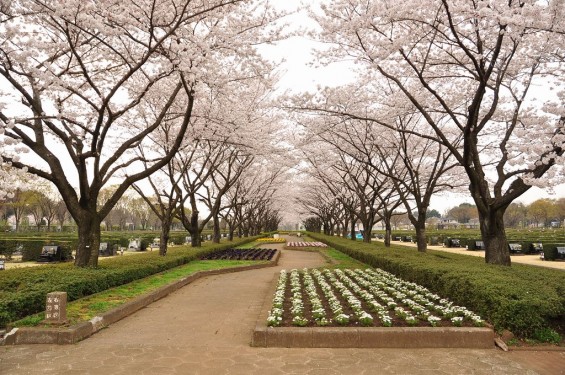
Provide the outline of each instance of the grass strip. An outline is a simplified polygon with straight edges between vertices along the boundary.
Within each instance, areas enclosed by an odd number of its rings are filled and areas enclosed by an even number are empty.
[[[254,248],[260,244],[256,241],[252,241],[254,242],[251,242],[235,247],[237,249],[247,249]]]
[[[363,269],[370,267],[368,265],[353,258],[342,252],[330,247],[326,248],[319,248],[319,251],[328,258],[332,259],[332,263],[330,265],[323,267],[319,267],[319,269],[358,269],[356,268]]]
[[[142,295],[156,290],[161,287],[191,275],[199,271],[203,271],[221,269],[248,265],[265,263],[265,261],[213,260],[208,260],[204,261],[200,260],[173,269],[165,272],[148,277],[86,297],[71,302],[67,304],[67,325],[70,326],[87,321],[112,309],[122,305]],[[45,317],[43,312],[23,318],[13,324],[14,327],[33,326],[40,326]]]

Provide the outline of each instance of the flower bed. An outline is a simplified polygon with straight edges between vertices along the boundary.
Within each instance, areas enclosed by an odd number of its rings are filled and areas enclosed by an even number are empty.
[[[416,284],[404,281],[385,271],[378,269],[365,269],[326,270],[305,269],[300,272],[294,269],[289,272],[285,270],[281,271],[271,310],[266,324],[273,327],[281,326],[285,327],[292,326],[345,326],[360,327],[481,327],[486,324],[479,316],[463,307],[453,305],[449,300],[443,298]]]
[[[288,242],[286,246],[287,247],[296,247],[300,248],[311,247],[327,247],[327,245],[321,242]]]
[[[260,238],[256,240],[256,242],[263,243],[285,243],[287,239],[283,238]]]
[[[262,249],[258,248],[244,249],[236,249],[232,248],[209,254],[200,259],[207,260],[255,260],[259,261],[263,260],[267,261],[272,259],[275,254],[277,250],[275,249]]]

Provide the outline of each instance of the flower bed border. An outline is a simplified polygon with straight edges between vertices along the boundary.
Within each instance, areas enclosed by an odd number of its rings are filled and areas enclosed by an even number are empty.
[[[281,252],[278,249],[271,260],[261,264],[234,267],[215,270],[199,271],[172,283],[164,286],[154,291],[140,296],[129,302],[110,310],[103,314],[95,317],[87,322],[80,323],[70,327],[58,328],[24,327],[12,328],[5,336],[3,341],[0,340],[0,345],[45,344],[56,344],[60,345],[73,344],[85,339],[102,329],[130,315],[152,303],[187,285],[200,278],[207,276],[229,273],[276,266],[279,260]]]
[[[279,273],[276,273],[263,304],[253,333],[251,346],[258,347],[316,348],[459,348],[490,349],[494,348],[494,330],[486,327],[332,327],[267,327],[266,318],[272,309],[274,292],[277,288]]]

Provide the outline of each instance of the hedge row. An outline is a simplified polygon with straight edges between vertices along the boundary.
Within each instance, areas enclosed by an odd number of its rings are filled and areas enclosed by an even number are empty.
[[[205,243],[201,248],[193,248],[186,246],[169,249],[165,257],[158,256],[158,252],[150,252],[133,256],[116,257],[100,262],[98,268],[78,268],[69,263],[49,264],[37,267],[20,268],[0,271],[0,327],[4,327],[10,322],[41,311],[45,308],[45,300],[47,292],[62,291],[67,292],[70,301],[139,279],[188,263],[210,253],[230,248],[253,241],[259,237],[250,237],[222,244]]]
[[[460,305],[470,308],[492,323],[497,330],[508,329],[518,336],[535,338],[545,329],[554,329],[561,332],[565,327],[565,294],[564,271],[517,264],[507,267],[486,264],[481,258],[430,250],[426,253],[418,253],[415,248],[392,245],[389,249],[379,242],[371,244],[309,232],[310,236],[371,266],[386,270],[406,280],[420,284]]]

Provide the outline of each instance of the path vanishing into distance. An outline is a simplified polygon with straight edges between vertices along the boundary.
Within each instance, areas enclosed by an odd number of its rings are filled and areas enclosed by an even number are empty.
[[[565,351],[516,351],[504,352],[494,348],[489,350],[449,349],[318,349],[258,348],[250,347],[251,336],[262,305],[267,295],[270,284],[281,269],[323,266],[326,261],[319,253],[283,250],[278,266],[254,270],[204,277],[194,282],[77,344],[68,346],[42,345],[0,346],[0,375],[35,374],[117,375],[170,374],[255,374],[259,375],[292,374],[332,375],[337,374],[476,374],[565,374]],[[261,246],[281,249],[283,244]]]

